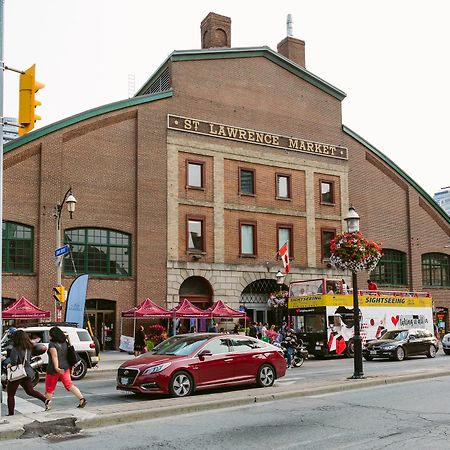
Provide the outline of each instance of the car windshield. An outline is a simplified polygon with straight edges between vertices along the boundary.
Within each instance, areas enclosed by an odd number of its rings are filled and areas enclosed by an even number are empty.
[[[404,330],[391,330],[393,331],[388,331],[381,336],[381,339],[400,340],[403,340],[407,338],[408,334],[408,331]]]
[[[194,336],[175,336],[168,339],[164,341],[154,348],[152,351],[153,354],[162,355],[171,355],[184,356],[188,355],[196,350],[203,344],[208,340],[208,337],[202,336]]]

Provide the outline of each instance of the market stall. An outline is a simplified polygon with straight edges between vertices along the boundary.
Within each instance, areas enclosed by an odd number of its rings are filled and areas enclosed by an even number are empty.
[[[136,328],[136,323],[137,319],[150,318],[156,318],[158,319],[165,318],[169,319],[173,317],[173,313],[156,304],[150,298],[146,298],[141,304],[121,313],[121,335],[119,348],[129,351],[129,347],[134,346],[134,339]],[[133,319],[133,337],[123,336],[122,334],[123,318],[128,319]]]
[[[172,309],[170,310],[174,319],[204,319],[211,318],[210,313],[195,306],[187,299],[183,299],[181,303]],[[173,321],[173,335],[177,334],[176,333],[176,320]]]
[[[50,318],[50,312],[42,309],[38,307],[33,304],[26,298],[23,296],[18,299],[11,305],[2,312],[2,317],[4,320],[11,319],[21,320],[26,319],[37,319]]]

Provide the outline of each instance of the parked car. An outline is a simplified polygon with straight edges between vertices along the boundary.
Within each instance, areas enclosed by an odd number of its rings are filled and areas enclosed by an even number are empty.
[[[252,337],[211,333],[176,335],[157,345],[151,352],[139,356],[122,364],[118,370],[117,379],[117,389],[142,394],[169,394],[174,397],[185,397],[198,390],[247,384],[256,384],[262,387],[272,386],[276,378],[284,376],[286,371],[286,361],[283,356],[282,349]]]
[[[438,349],[438,341],[434,335],[429,331],[425,329],[404,329],[402,330],[394,330],[388,331],[382,335],[379,339],[369,342],[363,350],[363,355],[365,359],[369,361],[375,358],[391,358],[400,361],[409,356],[418,355],[425,355],[430,358],[434,358]]]
[[[442,342],[442,344],[443,350],[446,355],[450,355],[450,333],[444,335],[441,342]]]
[[[79,380],[84,378],[87,372],[88,368],[93,368],[99,363],[98,347],[95,343],[86,329],[80,328],[73,326],[60,325],[55,323],[66,335],[80,357],[81,361],[72,371],[72,380]],[[47,346],[50,341],[49,330],[53,325],[44,324],[35,326],[23,327],[18,328],[26,331],[30,338],[34,343],[42,343]],[[48,361],[48,353],[42,354],[43,364],[42,370],[45,372]]]

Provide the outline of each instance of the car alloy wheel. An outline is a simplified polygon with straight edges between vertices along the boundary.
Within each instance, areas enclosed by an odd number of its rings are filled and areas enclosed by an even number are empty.
[[[186,372],[177,372],[173,377],[171,381],[170,388],[171,395],[175,397],[184,397],[190,395],[193,389],[193,384],[191,376]]]
[[[399,361],[402,361],[405,357],[405,352],[403,348],[404,347],[398,347],[395,352],[395,359]]]
[[[268,387],[272,386],[275,380],[275,374],[274,370],[272,366],[268,364],[265,364],[259,369],[257,377],[257,384],[262,387]]]
[[[434,358],[436,355],[436,347],[432,344],[431,344],[428,351],[426,356],[430,358]]]
[[[72,369],[71,378],[73,380],[80,380],[85,377],[86,374],[88,369],[86,361],[82,358],[81,358],[78,364]]]

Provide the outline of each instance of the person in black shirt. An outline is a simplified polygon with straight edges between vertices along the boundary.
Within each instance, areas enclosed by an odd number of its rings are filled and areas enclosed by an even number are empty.
[[[30,365],[30,362],[33,346],[26,332],[22,330],[16,330],[12,336],[12,348],[10,354],[10,362],[7,367],[16,366],[19,364],[23,364],[28,377],[13,381],[8,381],[7,386],[8,402],[8,415],[14,415],[15,405],[15,395],[19,386],[22,386],[25,391],[28,395],[38,399],[44,403],[46,399],[44,395],[38,391],[34,389],[32,382],[35,375],[34,370]]]

